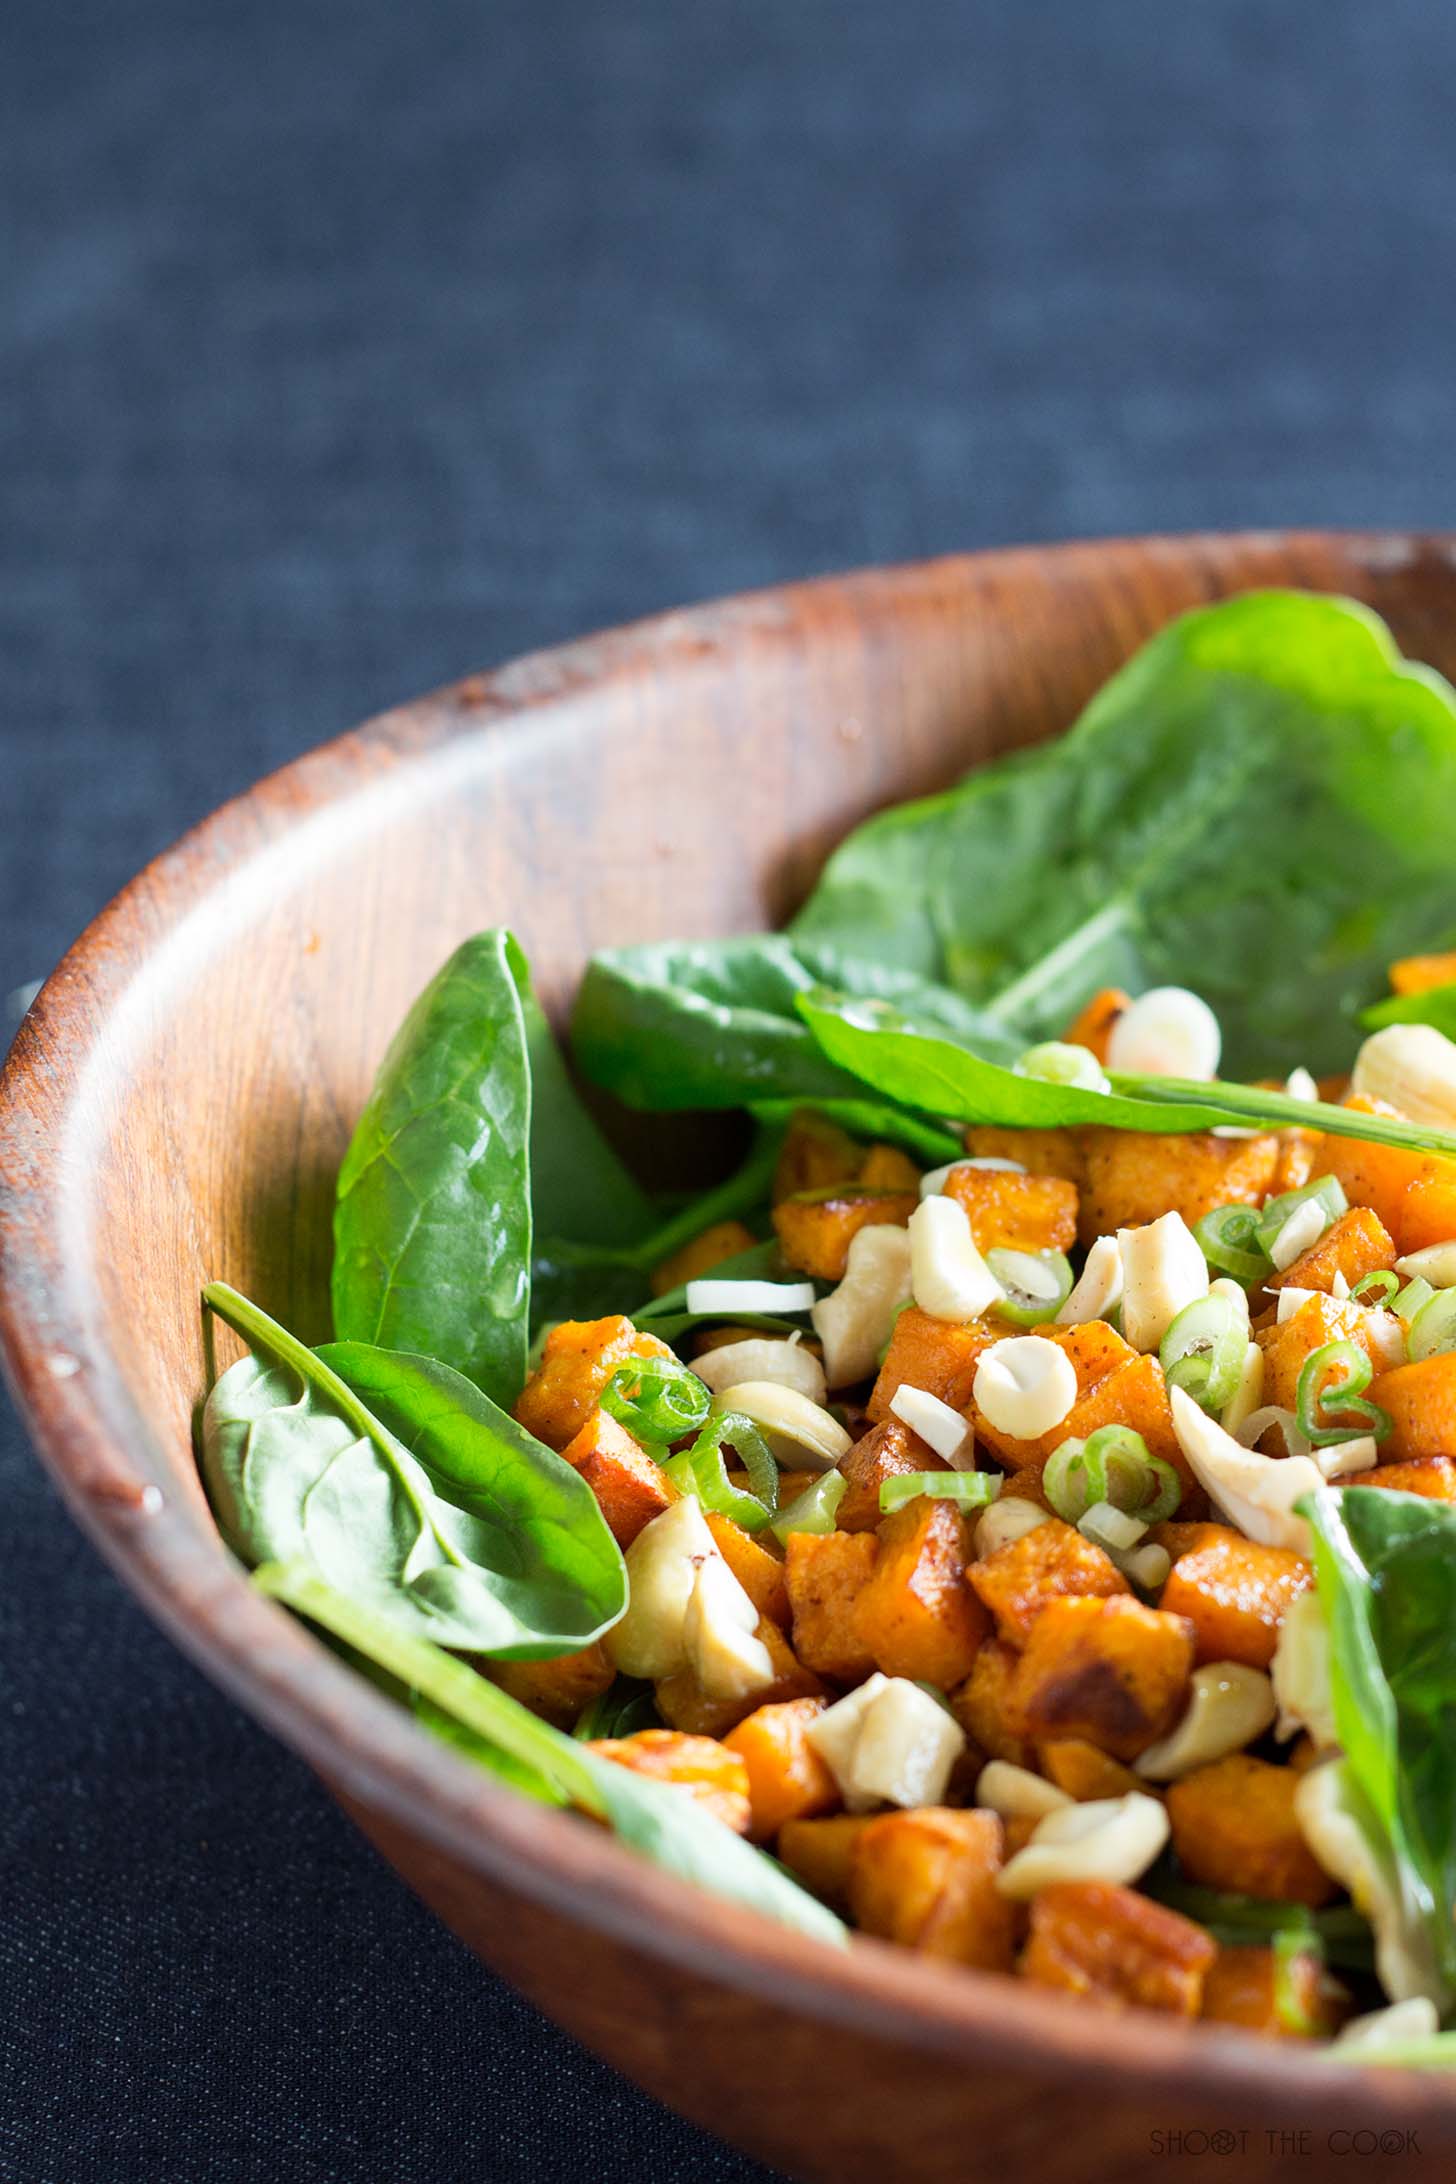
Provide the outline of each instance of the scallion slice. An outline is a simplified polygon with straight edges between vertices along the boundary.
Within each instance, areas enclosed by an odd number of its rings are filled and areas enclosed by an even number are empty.
[[[1324,1950],[1317,1931],[1311,1926],[1288,1926],[1277,1931],[1272,1938],[1273,1970],[1273,1998],[1275,2013],[1283,2029],[1296,2037],[1314,2038],[1321,2029],[1302,2003],[1297,1982],[1296,1970],[1299,1960],[1313,1957],[1323,1966]]]
[[[722,1412],[709,1416],[691,1447],[668,1460],[661,1468],[681,1491],[696,1495],[704,1508],[732,1520],[748,1532],[760,1531],[772,1521],[778,1502],[778,1467],[762,1433],[753,1422],[736,1412]],[[723,1450],[723,1443],[730,1443],[749,1477],[751,1492],[736,1487],[728,1480]]]
[[[1073,1288],[1073,1274],[1066,1255],[1052,1251],[1029,1253],[1006,1247],[993,1247],[986,1254],[987,1262],[1003,1293],[991,1308],[997,1315],[1020,1326],[1031,1327],[1052,1322]]]
[[[1240,1384],[1249,1340],[1248,1305],[1234,1283],[1221,1284],[1223,1293],[1214,1292],[1192,1303],[1176,1315],[1163,1338],[1158,1356],[1168,1385],[1182,1388],[1207,1412],[1217,1416],[1229,1402]]]
[[[630,1359],[616,1369],[602,1392],[601,1407],[649,1447],[670,1444],[698,1431],[707,1419],[712,1399],[708,1387],[676,1359],[650,1356]]]
[[[1002,1482],[999,1475],[978,1472],[956,1473],[934,1473],[899,1474],[884,1480],[880,1485],[879,1504],[882,1513],[889,1514],[920,1497],[953,1501],[965,1507],[983,1508],[998,1497]]]
[[[1015,1074],[1064,1086],[1076,1086],[1093,1092],[1106,1092],[1110,1089],[1108,1078],[1090,1049],[1076,1044],[1052,1041],[1040,1044],[1026,1050],[1015,1065]]]
[[[1297,1381],[1295,1409],[1299,1427],[1312,1447],[1331,1446],[1351,1439],[1354,1430],[1347,1420],[1337,1425],[1329,1422],[1332,1412],[1353,1413],[1377,1441],[1391,1433],[1393,1422],[1388,1412],[1363,1397],[1373,1375],[1370,1359],[1358,1345],[1345,1339],[1323,1345],[1306,1357]],[[1326,1383],[1326,1373],[1344,1374]]]
[[[1390,1306],[1400,1289],[1399,1277],[1389,1269],[1377,1269],[1358,1280],[1349,1292],[1350,1300],[1368,1309],[1376,1309]]]
[[[1056,1514],[1074,1525],[1091,1506],[1104,1501],[1150,1526],[1172,1515],[1181,1499],[1182,1484],[1171,1464],[1151,1454],[1142,1436],[1126,1425],[1108,1424],[1082,1440],[1072,1438],[1062,1443],[1047,1460],[1042,1479],[1043,1491]]]
[[[1413,1362],[1421,1361],[1456,1348],[1456,1289],[1443,1289],[1437,1291],[1421,1305],[1410,1322],[1407,1347],[1409,1359]]]
[[[1261,1280],[1270,1272],[1271,1261],[1258,1242],[1259,1214],[1255,1208],[1242,1204],[1230,1204],[1214,1208],[1197,1222],[1193,1232],[1207,1262],[1211,1267],[1246,1284]]]
[[[1423,1277],[1416,1275],[1397,1292],[1389,1307],[1391,1311],[1410,1325],[1420,1311],[1438,1293],[1431,1283]]]
[[[1348,1201],[1341,1185],[1333,1175],[1325,1175],[1296,1190],[1289,1191],[1267,1201],[1257,1221],[1256,1234],[1257,1245],[1268,1259],[1275,1242],[1288,1220],[1299,1208],[1312,1201],[1319,1203],[1326,1229],[1348,1210]]]
[[[835,1530],[837,1509],[847,1490],[848,1482],[839,1470],[830,1470],[821,1474],[774,1518],[771,1529],[781,1545],[786,1546],[791,1533],[827,1534]]]

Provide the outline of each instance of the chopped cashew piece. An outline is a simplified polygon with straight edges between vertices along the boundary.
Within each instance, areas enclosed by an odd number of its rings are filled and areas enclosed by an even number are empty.
[[[1283,1272],[1317,1243],[1331,1224],[1331,1217],[1324,1205],[1317,1199],[1311,1197],[1295,1207],[1283,1223],[1269,1247],[1270,1259],[1276,1270]]]
[[[1221,1031],[1214,1013],[1197,994],[1176,985],[1150,989],[1124,1009],[1114,1021],[1108,1042],[1107,1068],[1114,1073],[1162,1075],[1188,1079],[1213,1079],[1217,1074],[1221,1050]]]
[[[898,1309],[911,1298],[911,1252],[908,1231],[899,1225],[873,1224],[857,1232],[849,1246],[845,1275],[835,1290],[812,1307],[811,1320],[823,1346],[826,1383],[833,1390],[867,1378],[875,1371],[879,1353],[890,1336]]]
[[[1077,1520],[1077,1528],[1084,1536],[1113,1554],[1132,1550],[1145,1536],[1149,1526],[1109,1501],[1103,1500],[1091,1504]]]
[[[827,1410],[798,1391],[775,1382],[752,1380],[728,1386],[715,1397],[714,1412],[737,1412],[761,1427],[776,1461],[786,1470],[832,1470],[853,1446],[852,1436]]]
[[[1072,1804],[1074,1800],[1063,1790],[1030,1770],[1002,1760],[991,1760],[983,1768],[976,1782],[974,1805],[994,1812],[1004,1818],[1041,1817]]]
[[[1327,1481],[1372,1470],[1378,1462],[1377,1442],[1370,1435],[1312,1450],[1312,1458]]]
[[[1396,1271],[1406,1280],[1423,1279],[1438,1289],[1456,1286],[1456,1239],[1435,1244],[1396,1259]]]
[[[884,1802],[908,1808],[937,1804],[944,1794],[952,1768],[965,1747],[965,1735],[945,1708],[914,1682],[877,1673],[809,1725],[807,1739],[835,1777],[848,1811],[860,1813]]]
[[[1291,1070],[1285,1082],[1284,1090],[1287,1097],[1313,1103],[1319,1100],[1318,1084],[1312,1073],[1300,1064]]]
[[[797,1391],[814,1403],[823,1404],[827,1391],[824,1369],[814,1352],[798,1340],[758,1337],[721,1345],[694,1360],[692,1370],[713,1393],[742,1382],[771,1382]]]
[[[1339,1740],[1334,1713],[1328,1631],[1317,1591],[1310,1589],[1296,1596],[1283,1613],[1269,1673],[1278,1710],[1275,1734],[1281,1743],[1304,1731],[1319,1750],[1338,1750]]]
[[[1275,1696],[1269,1675],[1241,1663],[1223,1660],[1194,1669],[1189,1701],[1184,1714],[1173,1731],[1143,1752],[1133,1763],[1136,1773],[1152,1781],[1170,1781],[1241,1750],[1266,1731],[1276,1716]]]
[[[1054,1811],[1039,1821],[1027,1845],[1012,1857],[995,1878],[998,1891],[1017,1900],[1026,1900],[1053,1883],[1099,1881],[1125,1886],[1134,1883],[1156,1859],[1169,1838],[1169,1819],[1159,1798],[1132,1791],[1119,1799],[1085,1801]]]
[[[1456,1044],[1430,1025],[1396,1024],[1371,1034],[1362,1044],[1355,1061],[1351,1082],[1354,1093],[1384,1102],[1410,1122],[1444,1131],[1456,1128]]]
[[[1419,2042],[1435,2037],[1441,2025],[1434,2002],[1426,1995],[1418,1995],[1349,2020],[1335,2035],[1334,2045],[1346,2049],[1377,2052],[1382,2048]]]
[[[1341,1269],[1337,1268],[1332,1272],[1330,1294],[1336,1301],[1345,1302],[1350,1298],[1350,1285],[1347,1278]]]
[[[1052,1520],[1049,1512],[1024,1496],[1003,1496],[982,1511],[977,1522],[974,1537],[974,1554],[977,1559],[984,1559],[1000,1547],[1011,1543]]]
[[[1004,1337],[983,1352],[977,1364],[973,1384],[974,1403],[995,1429],[1020,1439],[1035,1439],[1059,1426],[1078,1398],[1077,1371],[1063,1348],[1043,1336]]]
[[[1290,1285],[1282,1285],[1277,1293],[1276,1324],[1282,1324],[1292,1317],[1319,1292],[1302,1287]]]
[[[777,1282],[764,1279],[707,1276],[689,1282],[684,1290],[688,1312],[732,1318],[736,1314],[781,1314],[809,1311],[814,1304],[815,1292],[812,1280]]]
[[[917,1308],[934,1318],[957,1323],[978,1317],[1002,1296],[1001,1288],[973,1240],[967,1213],[958,1202],[943,1195],[923,1199],[912,1215],[908,1226],[912,1274],[912,1291]]]
[[[1201,1249],[1179,1213],[1173,1210],[1152,1223],[1116,1232],[1125,1277],[1122,1304],[1124,1338],[1135,1348],[1146,1353],[1157,1351],[1172,1320],[1188,1305],[1208,1294],[1209,1271]]]
[[[759,1611],[720,1554],[702,1562],[684,1616],[682,1631],[685,1660],[703,1694],[710,1699],[733,1700],[745,1699],[773,1685],[776,1672],[770,1651],[755,1635]]]
[[[1107,1316],[1122,1298],[1124,1279],[1122,1257],[1117,1238],[1107,1234],[1096,1239],[1088,1251],[1081,1274],[1056,1316],[1057,1324],[1076,1325]]]
[[[1347,1889],[1358,1910],[1368,1919],[1374,1931],[1376,1972],[1392,2003],[1424,1995],[1441,2011],[1450,2000],[1437,1965],[1431,1935],[1424,1922],[1403,1899],[1397,1879],[1376,1850],[1359,1817],[1358,1793],[1354,1793],[1346,1761],[1335,1759],[1311,1768],[1301,1776],[1295,1791],[1295,1814],[1309,1849],[1325,1871]]]
[[[974,1446],[968,1421],[962,1414],[928,1391],[906,1383],[897,1390],[890,1403],[891,1413],[912,1429],[941,1457],[957,1469],[974,1469]]]
[[[1308,1525],[1294,1510],[1297,1500],[1326,1483],[1318,1464],[1309,1456],[1268,1457],[1244,1446],[1204,1412],[1183,1389],[1169,1389],[1174,1428],[1181,1449],[1197,1478],[1228,1522],[1262,1544],[1286,1547],[1308,1558],[1310,1551]]]
[[[1251,1340],[1247,1345],[1239,1382],[1220,1415],[1219,1421],[1225,1431],[1236,1436],[1241,1426],[1259,1407],[1262,1401],[1265,1374],[1264,1353],[1258,1342]]]
[[[630,1598],[625,1613],[603,1640],[614,1665],[624,1674],[648,1680],[671,1675],[685,1664],[684,1621],[701,1564],[721,1556],[696,1498],[685,1495],[645,1527],[625,1553]]]

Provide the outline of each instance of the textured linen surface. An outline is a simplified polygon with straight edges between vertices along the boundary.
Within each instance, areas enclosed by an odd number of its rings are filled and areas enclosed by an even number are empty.
[[[1454,11],[1423,0],[1210,0],[1192,9],[1157,0],[747,0],[414,0],[8,2],[0,38],[0,990],[37,975],[134,867],[227,793],[373,709],[520,650],[680,601],[817,570],[1008,540],[1201,525],[1449,523],[1456,406]],[[7,1412],[0,1432],[5,1544],[0,1601],[0,2177],[31,2184],[432,2184],[763,2176],[585,2058],[472,1963],[374,1860],[303,1770],[200,1679],[142,1619],[60,1512]]]

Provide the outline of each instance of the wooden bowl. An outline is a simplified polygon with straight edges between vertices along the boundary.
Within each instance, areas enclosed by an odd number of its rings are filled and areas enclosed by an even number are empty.
[[[42,1453],[79,1521],[177,1643],[312,1764],[399,1872],[481,1956],[556,2020],[672,2107],[805,2178],[1116,2180],[1162,2177],[1178,2152],[1235,2148],[1240,2179],[1274,2177],[1302,2131],[1301,2177],[1348,2174],[1348,2154],[1412,2131],[1427,2162],[1456,2151],[1456,2083],[1336,2065],[1309,2052],[1148,2017],[1107,2017],[1035,1989],[923,1961],[868,1940],[838,1954],[688,1889],[581,1822],[518,1801],[425,1734],[250,1585],[219,1544],[194,1468],[188,1427],[201,1387],[198,1285],[225,1276],[311,1340],[326,1336],[332,1178],[383,1045],[411,996],[463,935],[506,921],[522,938],[549,1006],[563,1007],[593,946],[772,926],[796,906],[835,839],[876,805],[941,786],[981,758],[1057,731],[1133,648],[1180,609],[1251,587],[1288,583],[1357,595],[1388,616],[1407,651],[1456,674],[1456,545],[1444,539],[1258,535],[1121,542],[1001,552],[793,587],[663,617],[522,661],[381,717],[262,782],[145,870],[94,924],[48,982],[19,1035],[0,1089],[4,1336],[10,1372]]]

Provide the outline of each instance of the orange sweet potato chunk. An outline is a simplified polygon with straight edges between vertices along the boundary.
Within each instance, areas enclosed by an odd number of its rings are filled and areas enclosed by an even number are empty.
[[[798,1194],[853,1182],[859,1173],[864,1149],[837,1124],[813,1109],[799,1109],[792,1114],[780,1151],[771,1192],[773,1203]]]
[[[1170,1527],[1157,1533],[1176,1557],[1160,1598],[1162,1610],[1185,1618],[1195,1632],[1196,1664],[1227,1660],[1266,1670],[1272,1660],[1282,1619],[1292,1601],[1315,1582],[1311,1564],[1291,1550],[1251,1541],[1232,1528],[1211,1525],[1185,1528],[1202,1535],[1199,1542],[1180,1554],[1168,1535],[1184,1528]]]
[[[1082,1131],[1086,1175],[1080,1203],[1079,1235],[1084,1245],[1123,1226],[1142,1226],[1175,1209],[1190,1227],[1214,1207],[1228,1203],[1260,1204],[1272,1188],[1280,1160],[1280,1140],[1273,1133],[1250,1139],[1226,1139],[1208,1133],[1165,1135],[1121,1131],[1098,1126]]]
[[[1186,1702],[1194,1652],[1193,1628],[1183,1617],[1148,1607],[1128,1594],[1108,1598],[1066,1597],[1050,1601],[1033,1622],[1016,1674],[1014,1697],[1034,1741],[1079,1738],[1121,1760],[1131,1760],[1170,1728]]]
[[[530,1432],[553,1449],[563,1451],[590,1418],[615,1370],[633,1356],[672,1357],[671,1349],[656,1337],[638,1332],[627,1317],[615,1315],[591,1322],[563,1321],[546,1338],[540,1365],[527,1382],[516,1405],[515,1418]]]
[[[810,1742],[807,1731],[824,1709],[824,1702],[816,1697],[757,1707],[723,1739],[728,1749],[740,1755],[747,1769],[751,1810],[751,1834],[756,1841],[769,1841],[786,1822],[833,1812],[841,1802],[835,1779]]]
[[[1151,1454],[1171,1464],[1183,1482],[1185,1494],[1197,1485],[1175,1433],[1166,1383],[1158,1358],[1150,1354],[1129,1356],[1092,1385],[1080,1399],[1057,1430],[1056,1446],[1066,1438],[1086,1438],[1105,1424],[1124,1424],[1141,1434]]]
[[[1387,1411],[1392,1420],[1392,1431],[1380,1443],[1380,1456],[1395,1461],[1456,1452],[1456,1352],[1442,1352],[1430,1358],[1412,1362],[1376,1376],[1368,1391],[1369,1399]]]
[[[719,1700],[705,1694],[690,1671],[685,1669],[655,1683],[655,1699],[660,1715],[674,1729],[711,1738],[723,1738],[756,1708],[807,1697],[821,1697],[824,1688],[818,1677],[799,1661],[783,1632],[770,1618],[761,1615],[754,1633],[770,1654],[774,1675],[772,1684],[745,1699]]]
[[[589,1749],[645,1777],[685,1787],[705,1810],[740,1834],[748,1832],[750,1817],[749,1776],[743,1757],[712,1738],[668,1730],[644,1730],[625,1738],[592,1740]]]
[[[1078,1192],[1074,1183],[1054,1176],[1012,1173],[964,1166],[952,1169],[944,1184],[945,1194],[961,1205],[966,1212],[975,1244],[982,1251],[1003,1247],[1029,1252],[1069,1250],[1077,1235]]]
[[[836,1815],[825,1818],[792,1819],[785,1822],[778,1837],[777,1854],[782,1861],[811,1892],[840,1909],[847,1911],[854,1852],[858,1840],[873,1823],[870,1815]]]
[[[1386,1489],[1408,1492],[1435,1499],[1456,1503],[1456,1460],[1445,1455],[1379,1465],[1375,1471],[1362,1476],[1361,1483]]]
[[[835,1514],[837,1528],[848,1533],[877,1530],[882,1520],[879,1498],[880,1485],[889,1478],[927,1472],[947,1472],[952,1468],[902,1422],[892,1418],[875,1426],[856,1442],[838,1466],[848,1486]]]
[[[970,1403],[976,1365],[984,1349],[1007,1334],[1007,1323],[985,1317],[959,1323],[939,1320],[911,1305],[898,1314],[882,1366],[868,1404],[868,1417],[879,1423],[891,1417],[890,1404],[901,1386],[908,1385],[930,1392],[956,1410],[965,1411]]]
[[[1314,1351],[1333,1341],[1352,1341],[1374,1360],[1368,1323],[1360,1308],[1319,1293],[1312,1296],[1286,1321],[1265,1326],[1256,1337],[1265,1355],[1264,1403],[1295,1410],[1299,1376],[1305,1361]],[[1367,1430],[1357,1414],[1345,1413],[1353,1434]],[[1323,1414],[1333,1423],[1343,1423],[1339,1412]],[[1325,1377],[1341,1378],[1343,1373],[1337,1372]]]
[[[854,1843],[848,1900],[856,1924],[864,1931],[921,1953],[987,1970],[1010,1971],[1015,1937],[1015,1908],[994,1885],[1004,1857],[1001,1821],[990,1811],[928,1808],[876,1817]]]
[[[744,1224],[736,1220],[725,1220],[711,1225],[658,1264],[650,1279],[653,1296],[662,1296],[673,1289],[705,1275],[724,1261],[751,1248],[756,1240]]]
[[[860,1604],[879,1558],[880,1544],[876,1534],[835,1532],[823,1535],[791,1532],[788,1539],[785,1569],[795,1649],[806,1667],[842,1683],[857,1683],[871,1672],[874,1662],[860,1630]]]
[[[1372,1208],[1403,1255],[1456,1236],[1456,1160],[1415,1150],[1344,1137],[1326,1136],[1320,1142],[1315,1173],[1332,1173],[1341,1184],[1350,1203]],[[1357,1094],[1344,1103],[1354,1112],[1394,1114],[1395,1110]]]
[[[987,1614],[968,1584],[969,1527],[963,1511],[949,1501],[920,1496],[883,1520],[879,1530],[879,1554],[871,1577],[859,1597],[856,1627],[876,1667],[887,1675],[928,1682],[947,1690],[965,1679],[989,1626]]]
[[[846,1272],[850,1243],[862,1228],[873,1225],[906,1226],[919,1200],[915,1192],[864,1192],[832,1185],[827,1194],[809,1193],[783,1199],[773,1209],[773,1220],[783,1256],[790,1267],[822,1281],[839,1282]]]
[[[974,1743],[986,1756],[1023,1766],[1031,1765],[1032,1751],[1016,1694],[1017,1652],[993,1637],[981,1645],[966,1680],[951,1694],[952,1713]]]
[[[1331,1292],[1336,1274],[1341,1274],[1352,1290],[1365,1276],[1377,1271],[1394,1269],[1397,1254],[1393,1241],[1377,1215],[1369,1207],[1355,1206],[1338,1218],[1315,1244],[1300,1255],[1283,1273],[1276,1273],[1265,1284],[1272,1291],[1285,1286]]]
[[[1057,1787],[1078,1802],[1115,1799],[1135,1791],[1147,1793],[1149,1786],[1129,1769],[1084,1740],[1071,1738],[1048,1741],[1041,1746],[1038,1755],[1041,1772]]]
[[[789,1604],[783,1563],[763,1545],[731,1520],[715,1512],[704,1512],[708,1528],[731,1570],[760,1614],[769,1618],[786,1631],[789,1623]]]
[[[856,1179],[861,1190],[871,1191],[912,1192],[918,1196],[922,1172],[908,1154],[894,1145],[878,1143],[871,1146],[864,1155]]]
[[[616,1671],[600,1641],[591,1646],[550,1659],[476,1662],[490,1681],[537,1715],[559,1727],[570,1727],[587,1704],[611,1687]]]
[[[1120,988],[1106,987],[1094,994],[1062,1035],[1062,1043],[1080,1045],[1090,1050],[1101,1064],[1106,1064],[1110,1038],[1116,1022],[1129,1006],[1131,997]]]
[[[1093,1320],[1073,1327],[1043,1327],[1040,1334],[1063,1349],[1073,1365],[1078,1385],[1078,1402],[1117,1366],[1135,1360],[1139,1354],[1105,1321]],[[977,1437],[992,1449],[1008,1469],[1041,1468],[1047,1456],[1069,1436],[1072,1412],[1045,1435],[1029,1440],[1009,1435],[993,1424],[972,1406]]]
[[[1080,1186],[1085,1167],[1078,1132],[1058,1129],[1027,1129],[977,1124],[968,1126],[964,1133],[965,1150],[970,1157],[1008,1159],[1016,1162],[1031,1174],[1059,1176]]]
[[[1104,1882],[1060,1882],[1041,1890],[1031,1906],[1029,1936],[1016,1969],[1022,1977],[1075,1994],[1085,2001],[1109,2008],[1143,2008],[1191,2018],[1199,2013],[1205,1981],[1216,1955],[1216,1944],[1202,1927],[1131,1889]]]
[[[1174,1851],[1187,1877],[1212,1888],[1317,1907],[1329,1901],[1337,1889],[1309,1851],[1295,1815],[1294,1799],[1299,1776],[1294,1770],[1239,1753],[1195,1770],[1169,1786],[1166,1799]]]
[[[678,1490],[625,1427],[604,1410],[597,1408],[561,1452],[592,1488],[610,1531],[624,1550],[649,1523],[679,1497]]]
[[[969,1584],[994,1618],[998,1636],[1009,1645],[1023,1646],[1037,1617],[1053,1599],[1069,1596],[1107,1596],[1130,1593],[1131,1588],[1103,1549],[1063,1520],[1054,1518],[970,1564],[968,1571]]]
[[[1205,1981],[1201,2014],[1205,2020],[1234,2025],[1272,2039],[1330,2038],[1347,2012],[1344,1991],[1327,1975],[1318,1954],[1305,1951],[1288,1958],[1284,1971],[1290,2008],[1287,2016],[1280,2010],[1280,1974],[1273,1948],[1248,1945],[1221,1946]]]

